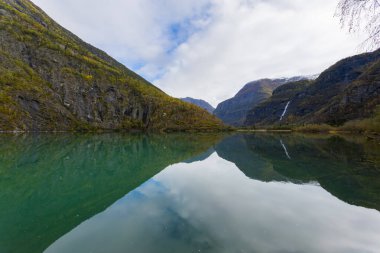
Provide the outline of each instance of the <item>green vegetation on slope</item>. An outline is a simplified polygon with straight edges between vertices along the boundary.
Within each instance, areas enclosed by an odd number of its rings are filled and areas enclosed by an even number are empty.
[[[354,120],[346,122],[343,126],[338,129],[340,129],[345,131],[356,132],[375,132],[380,133],[380,106],[377,106],[377,108],[373,117],[368,118],[360,120]]]
[[[49,18],[45,13],[28,0],[13,1],[9,0],[0,0],[0,119],[0,130],[26,130],[30,131],[53,130],[139,129],[174,130],[212,130],[224,128],[220,121],[202,109],[169,96],[113,59],[103,52],[84,42]]]
[[[340,131],[354,133],[380,133],[380,106],[377,107],[373,116],[368,118],[362,119],[352,120],[347,122],[343,125],[337,127],[325,124],[308,124],[301,126],[294,126],[293,129],[299,132],[311,132],[318,133],[322,132],[326,133],[331,132],[338,132]]]

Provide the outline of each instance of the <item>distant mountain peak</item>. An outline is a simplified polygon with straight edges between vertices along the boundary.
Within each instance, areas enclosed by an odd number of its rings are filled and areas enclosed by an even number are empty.
[[[306,75],[290,77],[282,77],[278,79],[282,80],[286,80],[287,84],[289,82],[296,82],[304,80],[314,80],[318,78],[320,74],[314,74],[310,75]]]
[[[277,88],[287,83],[292,82],[314,78],[314,76],[295,76],[297,77],[283,78],[279,78],[273,79],[265,78],[253,81],[246,84],[234,97],[220,103],[215,110],[214,114],[218,117],[225,123],[229,125],[238,126],[242,126],[246,119],[247,113],[254,107],[267,99],[272,96],[272,92]]]
[[[332,125],[341,125],[348,121],[373,117],[377,106],[380,104],[380,97],[379,95],[380,85],[378,81],[380,70],[380,50],[372,52],[349,57],[338,62],[320,74],[309,76],[308,79],[295,82],[290,82],[280,87],[273,91],[273,95],[265,101],[257,105],[248,112],[245,125],[248,126],[265,126],[279,124],[289,125],[306,124],[319,124],[324,123]]]
[[[206,101],[201,99],[197,99],[189,97],[185,97],[187,98],[181,98],[182,101],[190,103],[200,107],[204,109],[210,113],[210,114],[214,114],[213,113],[215,109],[213,106]]]

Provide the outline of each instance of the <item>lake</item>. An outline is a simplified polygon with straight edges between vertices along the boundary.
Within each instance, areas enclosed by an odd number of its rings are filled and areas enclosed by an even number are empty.
[[[223,253],[264,252],[319,252],[370,253],[380,252],[380,145],[378,141],[352,136],[307,135],[289,134],[170,134],[164,135],[116,134],[66,134],[0,135],[0,253],[42,252],[51,253],[113,253],[130,252],[134,253],[207,252]]]

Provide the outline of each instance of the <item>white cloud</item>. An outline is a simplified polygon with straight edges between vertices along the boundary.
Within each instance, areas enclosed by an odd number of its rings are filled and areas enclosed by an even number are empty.
[[[258,0],[160,0],[144,0],[134,1],[116,0],[112,1],[100,0],[87,1],[69,0],[33,0],[37,4],[61,24],[85,40],[102,49],[156,84],[171,95],[179,97],[190,96],[207,100],[214,105],[234,95],[245,83],[259,78],[287,76],[318,73],[342,58],[358,53],[358,46],[362,39],[349,35],[340,28],[339,20],[333,17],[337,1],[325,0],[272,0],[268,1]]]
[[[171,30],[171,26],[181,24],[190,31],[196,28],[196,24],[187,24],[188,19],[197,21],[207,8],[208,0],[187,1],[165,0],[158,1],[150,0],[129,1],[121,0],[115,0],[111,1],[107,0],[84,0],[80,1],[76,0],[32,0],[59,23],[86,41],[104,50],[112,56],[135,70],[149,63],[148,69],[162,69],[169,59],[167,51],[172,49],[183,34],[176,34],[180,36],[174,38]],[[151,73],[143,72],[149,78],[154,77],[156,73]]]
[[[283,0],[276,4],[272,2],[262,2],[252,5],[244,5],[242,1],[230,1],[226,0],[219,3],[213,14],[215,20],[207,29],[193,36],[186,44],[178,49],[169,70],[163,78],[156,82],[171,94],[179,96],[187,95],[204,98],[215,104],[234,95],[245,83],[259,78],[289,76],[304,74],[315,74],[325,69],[336,61],[357,52],[358,39],[348,35],[340,29],[338,20],[334,19],[335,3],[329,0],[314,0],[306,1]]]

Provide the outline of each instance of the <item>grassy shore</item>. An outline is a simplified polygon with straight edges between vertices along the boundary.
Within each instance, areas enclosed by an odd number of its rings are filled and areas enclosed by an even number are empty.
[[[380,105],[376,111],[375,115],[371,118],[349,121],[341,126],[333,126],[326,124],[316,124],[294,125],[279,125],[265,126],[253,128],[247,128],[237,130],[242,131],[267,132],[292,132],[315,133],[346,133],[365,134],[369,134],[380,135]]]
[[[314,124],[302,126],[295,127],[294,131],[305,132],[338,132],[361,133],[373,133],[380,134],[380,107],[378,107],[373,117],[365,119],[348,121],[344,125],[340,126],[333,126],[325,124]]]
[[[368,125],[364,122],[359,121],[355,122],[351,122],[339,127],[335,127],[330,125],[324,124],[308,124],[300,126],[275,126],[255,128],[249,128],[237,129],[237,131],[242,132],[290,132],[313,133],[344,133],[367,134],[375,134],[380,136],[380,132],[379,125],[371,126],[373,125]]]

